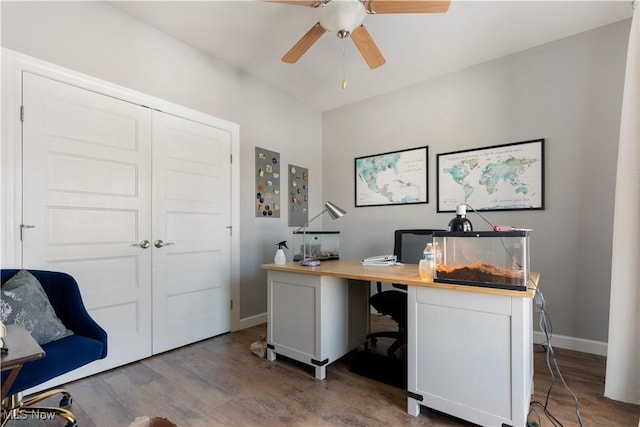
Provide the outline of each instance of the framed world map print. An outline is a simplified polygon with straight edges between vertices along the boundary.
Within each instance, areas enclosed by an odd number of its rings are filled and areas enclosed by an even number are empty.
[[[379,154],[370,156],[355,158],[355,207],[394,205],[428,203],[428,146]]]
[[[544,139],[533,140],[440,154],[437,155],[437,212],[454,212],[459,204],[466,204],[475,210],[493,211],[498,210],[513,210],[544,209]]]

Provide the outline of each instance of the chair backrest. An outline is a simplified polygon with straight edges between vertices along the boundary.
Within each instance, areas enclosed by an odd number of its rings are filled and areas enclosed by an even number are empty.
[[[41,285],[47,296],[57,316],[64,325],[79,335],[83,335],[99,341],[103,343],[101,358],[107,357],[107,333],[95,321],[88,313],[85,306],[76,280],[69,274],[61,272],[42,270],[28,270],[38,281]],[[0,282],[3,284],[19,271],[19,269],[0,269]]]
[[[395,231],[394,242],[394,254],[398,257],[398,261],[407,264],[417,264],[422,257],[424,249],[428,242],[432,242],[432,235],[434,231],[444,231],[437,229],[401,229]],[[406,289],[408,288],[404,285],[393,284],[394,287],[402,289]]]
[[[71,307],[75,308],[78,303],[84,307],[79,291],[78,286],[74,278],[66,273],[60,272],[41,270],[28,270],[38,281],[41,285],[47,296],[59,319],[68,327],[71,323],[71,319],[75,314]],[[2,285],[20,270],[18,269],[2,269],[0,272],[0,278]]]

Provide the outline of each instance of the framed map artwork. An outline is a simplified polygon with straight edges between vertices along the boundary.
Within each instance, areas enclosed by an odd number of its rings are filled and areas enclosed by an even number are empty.
[[[437,155],[437,212],[454,212],[459,204],[466,204],[475,210],[515,210],[544,209],[544,139],[533,140],[440,154]]]
[[[394,205],[428,203],[428,146],[379,154],[370,156],[355,158],[355,207]]]

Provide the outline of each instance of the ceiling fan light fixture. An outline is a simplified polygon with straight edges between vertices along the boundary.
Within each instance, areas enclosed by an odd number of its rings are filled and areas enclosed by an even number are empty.
[[[331,0],[321,11],[319,23],[325,30],[333,32],[344,38],[344,33],[351,33],[357,27],[361,25],[364,19],[366,12],[364,5],[358,0]]]

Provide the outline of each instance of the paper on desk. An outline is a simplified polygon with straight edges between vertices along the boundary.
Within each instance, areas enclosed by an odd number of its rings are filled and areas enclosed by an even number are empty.
[[[361,265],[368,266],[385,266],[398,265],[402,265],[402,263],[400,263],[394,260],[383,260],[373,261],[363,260]]]

